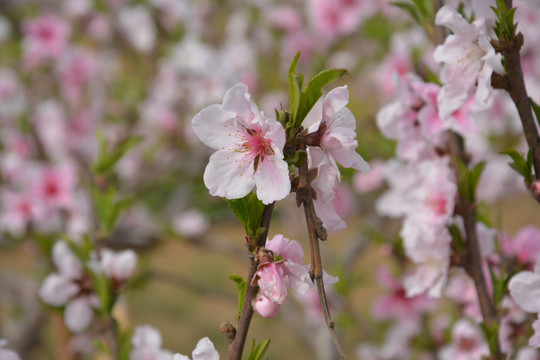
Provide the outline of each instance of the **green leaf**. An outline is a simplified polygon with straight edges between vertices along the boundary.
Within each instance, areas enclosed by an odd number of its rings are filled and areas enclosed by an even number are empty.
[[[253,192],[251,192],[243,198],[239,199],[224,199],[231,208],[236,216],[242,224],[247,235],[253,237],[251,238],[256,239],[256,235],[259,228],[262,216],[265,206],[256,196]]]
[[[448,226],[448,229],[451,235],[453,241],[454,247],[455,245],[456,250],[461,251],[465,249],[466,245],[460,230],[456,225],[453,224]]]
[[[247,359],[248,360],[258,360],[262,359],[262,358],[268,349],[270,344],[270,339],[265,339],[262,343],[255,347],[256,343],[254,339],[253,341],[250,353]]]
[[[123,331],[123,330],[119,328],[118,324],[116,322],[116,326],[118,327],[117,333],[118,341],[118,360],[130,360],[130,354],[132,346],[131,345],[131,339],[132,335],[130,331]]]
[[[422,16],[424,20],[431,19],[433,16],[433,5],[432,0],[412,0],[414,4],[415,4]]]
[[[240,319],[241,314],[245,297],[247,285],[247,280],[238,275],[232,273],[227,276],[230,280],[234,281],[237,287],[238,297],[238,306],[237,321],[241,320]]]
[[[304,150],[300,150],[293,153],[288,154],[285,158],[284,160],[288,163],[289,167],[291,165],[297,166],[295,167],[300,167],[300,165],[306,161],[307,157],[307,152]]]
[[[302,51],[298,51],[295,56],[291,65],[289,69],[288,75],[289,95],[290,93],[291,119],[294,120],[290,123],[294,122],[297,112],[300,99],[300,91],[301,89],[298,84],[296,76],[296,70],[300,55]]]
[[[114,230],[117,221],[122,213],[135,201],[135,197],[129,197],[121,199],[117,198],[117,191],[114,187],[104,190],[102,190],[96,187],[92,187],[91,192],[97,216],[100,224],[101,230],[108,234]]]
[[[93,174],[99,175],[108,173],[112,171],[118,162],[125,154],[141,142],[143,138],[140,136],[135,136],[128,138],[120,143],[113,149],[109,149],[105,136],[100,132],[98,132],[99,150],[98,160],[92,165]]]
[[[513,169],[525,178],[526,182],[531,183],[533,179],[532,172],[532,159],[525,159],[525,157],[514,149],[507,149],[509,150],[502,151],[501,154],[505,154],[510,156],[514,162],[509,164]]]
[[[394,6],[398,7],[404,10],[411,15],[411,16],[418,24],[423,25],[424,23],[422,16],[419,11],[417,7],[410,3],[405,1],[393,1],[389,3]]]
[[[111,289],[109,280],[104,273],[97,273],[91,272],[95,292],[98,296],[100,303],[101,310],[104,315],[110,314],[115,303],[111,300],[111,296],[112,289]]]
[[[470,183],[472,199],[473,201],[476,197],[475,195],[476,193],[476,189],[484,169],[485,169],[486,163],[485,161],[479,163],[471,170],[470,175]]]
[[[457,158],[456,162],[458,170],[458,179],[457,183],[458,187],[458,191],[461,197],[470,201],[472,195],[470,191],[471,188],[470,183],[470,179],[469,172],[467,167],[462,160],[458,159]]]
[[[322,88],[326,85],[336,80],[349,73],[344,69],[327,69],[318,74],[309,82],[304,91],[302,91],[298,107],[298,112],[296,117],[294,126],[298,127],[315,104],[322,95]]]

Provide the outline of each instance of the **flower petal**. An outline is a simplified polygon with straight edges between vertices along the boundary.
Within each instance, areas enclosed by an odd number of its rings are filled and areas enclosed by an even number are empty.
[[[269,204],[275,201],[284,199],[290,192],[291,188],[291,184],[289,176],[288,164],[283,160],[275,156],[266,156],[259,166],[259,168],[254,177],[257,188],[257,197],[265,204]]]
[[[234,125],[236,118],[236,114],[232,112],[224,110],[222,105],[214,104],[205,108],[195,115],[192,121],[193,130],[199,139],[208,146],[214,149],[220,149],[223,147],[233,147],[237,139],[232,136],[228,136],[228,134],[234,131]]]
[[[509,289],[512,297],[516,302],[524,311],[536,313],[540,312],[540,275],[528,271],[517,273],[512,279],[509,284]]]
[[[193,360],[219,360],[219,355],[215,348],[213,344],[207,336],[199,341],[195,349],[192,353]]]
[[[244,158],[244,154],[240,152],[218,150],[211,156],[204,173],[204,182],[208,189],[211,195],[216,196],[224,197],[228,199],[235,199],[244,197],[251,191],[255,184],[253,176],[253,163],[249,162],[243,162]]]
[[[46,303],[53,306],[60,306],[64,305],[67,301],[79,291],[79,289],[77,285],[71,281],[71,279],[56,273],[52,273],[44,281],[39,291],[39,295],[42,300]]]
[[[93,316],[93,311],[87,298],[83,297],[79,297],[70,302],[66,307],[64,315],[64,319],[67,327],[74,333],[81,333],[88,327],[92,320]]]

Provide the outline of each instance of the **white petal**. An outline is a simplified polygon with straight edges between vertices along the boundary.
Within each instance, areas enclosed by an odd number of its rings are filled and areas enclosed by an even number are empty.
[[[298,294],[302,295],[306,294],[309,288],[312,283],[310,278],[308,269],[303,265],[288,260],[284,262],[284,263],[289,281],[289,285],[292,290]]]
[[[135,269],[137,264],[137,254],[133,250],[129,249],[116,254],[115,255],[114,262],[112,265],[112,269],[113,271],[111,275],[117,280],[122,281],[127,279],[131,276]]]
[[[215,349],[213,344],[207,336],[199,341],[195,349],[192,353],[193,360],[219,360],[219,354]]]
[[[179,353],[172,355],[172,360],[190,360],[189,357],[185,356],[186,355],[178,354]]]
[[[540,312],[540,275],[527,271],[516,274],[509,283],[509,289],[512,297],[516,302],[524,311],[536,313]]]
[[[134,348],[141,348],[160,349],[162,344],[162,340],[161,335],[158,330],[153,327],[149,325],[143,325],[141,326],[137,326],[131,340],[131,342]]]
[[[193,129],[198,138],[206,145],[214,149],[220,149],[223,147],[233,147],[237,139],[229,134],[236,130],[234,123],[236,118],[236,114],[232,112],[224,110],[222,106],[218,104],[214,104],[207,107],[202,110],[193,118],[192,123]]]
[[[334,121],[334,116],[343,109],[348,104],[349,100],[349,93],[346,85],[332,89],[326,96],[323,102],[323,118],[331,125]]]
[[[249,123],[254,117],[254,113],[258,113],[256,106],[250,99],[250,95],[248,89],[246,85],[242,83],[239,83],[234,86],[226,91],[223,100],[223,108],[225,111],[232,112],[238,115],[244,121]]]
[[[243,162],[244,154],[239,152],[229,151],[218,151],[211,156],[204,173],[204,182],[208,189],[211,195],[216,196],[224,197],[228,199],[232,199],[241,198],[245,196],[251,191],[255,184],[253,176],[253,163]]]
[[[39,295],[42,300],[49,305],[58,306],[64,305],[68,300],[70,298],[76,294],[79,290],[78,286],[70,280],[72,279],[60,275],[56,273],[52,273],[44,281],[39,291]]]
[[[79,297],[70,302],[66,307],[64,314],[64,317],[66,325],[71,331],[75,333],[79,333],[85,330],[89,325],[93,317],[93,311],[90,305],[88,300],[84,297]]]
[[[290,193],[291,187],[288,166],[285,161],[275,156],[267,156],[261,164],[259,164],[259,168],[255,175],[255,182],[257,186],[257,196],[265,205],[283,199]]]
[[[78,276],[82,271],[82,266],[79,260],[72,252],[67,243],[63,241],[57,241],[54,246],[52,255],[53,261],[59,270],[62,275],[73,278]]]
[[[472,35],[470,30],[474,30],[474,27],[470,24],[454,9],[447,5],[445,5],[437,12],[435,21],[436,25],[445,26],[452,30],[452,32],[461,36],[468,35],[474,37],[474,32]]]

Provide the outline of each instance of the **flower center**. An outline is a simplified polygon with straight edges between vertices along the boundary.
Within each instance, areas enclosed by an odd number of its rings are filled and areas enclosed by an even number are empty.
[[[247,154],[245,160],[250,162],[254,161],[254,166],[255,172],[258,168],[258,165],[264,160],[266,156],[274,155],[275,154],[272,148],[272,141],[264,137],[260,128],[258,127],[254,129],[246,128],[246,133],[241,138],[243,141],[238,148],[237,151],[244,152]]]

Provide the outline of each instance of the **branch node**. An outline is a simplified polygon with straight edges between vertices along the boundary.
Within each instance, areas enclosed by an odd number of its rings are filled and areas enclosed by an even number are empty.
[[[231,344],[234,340],[236,336],[236,328],[228,321],[224,321],[226,322],[221,323],[219,329],[220,333],[226,336],[227,338],[228,344]]]

